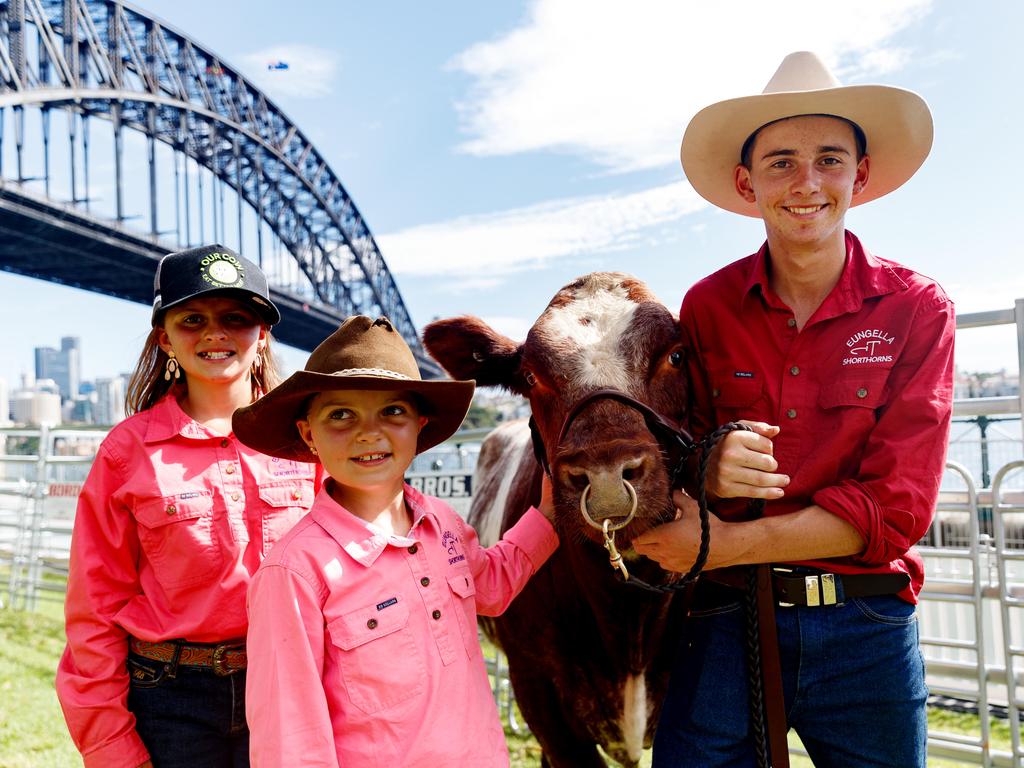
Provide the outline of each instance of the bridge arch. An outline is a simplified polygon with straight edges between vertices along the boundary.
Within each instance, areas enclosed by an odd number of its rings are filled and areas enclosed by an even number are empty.
[[[304,133],[265,94],[213,52],[139,8],[114,0],[0,0],[0,129],[8,110],[15,129],[17,177],[0,181],[0,204],[23,190],[22,158],[26,110],[39,110],[43,137],[43,173],[49,190],[49,119],[53,110],[69,113],[71,207],[79,214],[90,218],[88,189],[80,198],[74,172],[80,163],[88,174],[88,124],[93,117],[109,122],[113,131],[115,207],[111,229],[125,229],[123,128],[143,135],[147,148],[149,201],[148,226],[142,240],[153,243],[152,264],[161,253],[198,242],[181,242],[181,225],[176,227],[179,243],[169,248],[159,228],[157,144],[170,147],[174,154],[175,200],[178,194],[178,154],[185,172],[186,218],[189,208],[188,159],[237,196],[238,241],[243,240],[243,203],[256,216],[255,244],[227,243],[263,263],[265,228],[284,249],[305,281],[272,287],[292,308],[278,332],[284,341],[308,348],[313,338],[322,338],[342,317],[353,313],[389,315],[413,349],[426,376],[441,373],[423,349],[400,293],[369,228],[335,172]],[[302,321],[305,313],[313,326],[289,340],[285,323]],[[31,270],[0,255],[0,267],[32,275]],[[227,216],[221,189],[220,228],[223,233]],[[148,270],[145,260],[133,265],[140,276]],[[198,194],[203,195],[202,174],[197,171]],[[214,201],[213,214],[215,232],[219,209]],[[125,295],[101,286],[95,290]],[[4,133],[0,130],[0,159]]]

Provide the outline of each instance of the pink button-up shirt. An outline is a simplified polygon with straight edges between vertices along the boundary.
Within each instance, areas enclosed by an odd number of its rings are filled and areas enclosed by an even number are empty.
[[[252,766],[360,768],[437,768],[441,766],[509,766],[509,757],[477,636],[477,615],[500,615],[557,546],[557,537],[549,522],[533,508],[494,547],[482,548],[473,529],[444,503],[406,486],[405,494],[414,522],[406,538],[381,533],[337,504],[324,487],[310,512],[273,550],[254,578],[249,594],[247,708]]]
[[[267,457],[228,437],[213,434],[185,414],[172,396],[118,424],[102,443],[79,499],[73,534],[65,613],[68,643],[57,670],[56,687],[68,726],[87,768],[135,768],[149,757],[135,729],[135,718],[126,708],[129,681],[126,669],[129,635],[153,642],[181,638],[196,642],[218,642],[246,635],[245,597],[250,578],[273,543],[283,536],[313,503],[315,465]]]

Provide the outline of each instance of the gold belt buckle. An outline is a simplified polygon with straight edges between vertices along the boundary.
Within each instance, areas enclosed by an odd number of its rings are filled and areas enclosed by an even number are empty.
[[[236,651],[241,649],[245,646],[238,644],[225,644],[214,647],[212,655],[212,667],[216,676],[228,676],[240,671],[242,667],[232,669],[227,666],[227,661],[226,654],[230,651]]]
[[[835,575],[831,573],[823,573],[819,575],[809,575],[805,577],[805,584],[806,606],[811,607],[835,605],[837,601]]]

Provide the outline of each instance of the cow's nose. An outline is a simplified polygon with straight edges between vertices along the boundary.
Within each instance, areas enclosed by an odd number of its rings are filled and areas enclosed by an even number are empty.
[[[606,518],[628,517],[632,508],[633,498],[623,481],[627,481],[635,486],[645,473],[645,459],[638,457],[633,457],[611,465],[596,466],[563,465],[562,469],[568,481],[580,493],[589,486],[587,501],[588,512],[593,520],[600,521]]]

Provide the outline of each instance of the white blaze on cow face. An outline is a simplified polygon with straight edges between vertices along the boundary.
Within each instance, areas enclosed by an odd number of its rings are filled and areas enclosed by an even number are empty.
[[[558,307],[550,308],[542,320],[545,337],[568,341],[576,347],[567,356],[566,365],[575,370],[567,371],[570,380],[582,389],[612,388],[625,392],[630,391],[630,376],[622,349],[622,339],[631,326],[638,305],[628,297],[626,289],[620,285],[609,289],[589,283],[578,290],[573,301]]]

